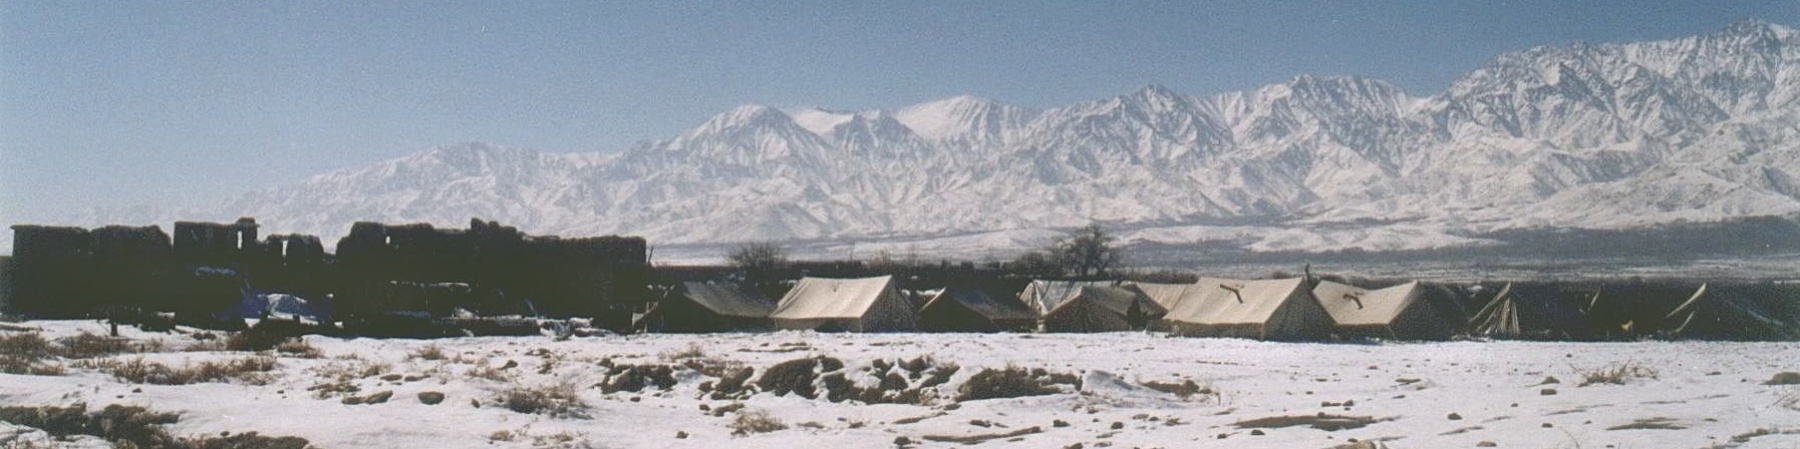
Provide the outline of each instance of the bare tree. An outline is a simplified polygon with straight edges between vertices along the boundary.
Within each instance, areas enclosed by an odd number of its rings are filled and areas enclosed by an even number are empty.
[[[1096,276],[1104,276],[1121,264],[1121,251],[1113,245],[1117,238],[1105,231],[1097,222],[1078,229],[1072,237],[1057,240],[1053,244],[1052,254],[1065,273],[1081,277]]]
[[[787,252],[785,248],[776,242],[768,241],[743,243],[738,246],[727,255],[728,261],[734,266],[750,272],[765,272],[785,268],[788,264]]]

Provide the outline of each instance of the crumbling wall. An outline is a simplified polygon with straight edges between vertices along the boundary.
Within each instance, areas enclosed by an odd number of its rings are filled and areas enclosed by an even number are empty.
[[[12,226],[14,232],[13,263],[14,281],[8,312],[43,318],[75,318],[87,316],[93,312],[83,308],[92,297],[94,284],[89,275],[93,270],[92,241],[88,231],[84,228],[29,225]]]
[[[94,287],[91,307],[101,308],[159,309],[168,307],[171,294],[168,288],[168,280],[175,268],[170,236],[158,226],[134,227],[113,225],[91,230],[92,271],[88,275]]]
[[[356,223],[338,245],[337,265],[342,278],[338,294],[345,307],[358,313],[383,313],[410,302],[394,300],[391,282],[470,284],[471,292],[457,307],[485,313],[524,313],[523,304],[529,302],[541,315],[561,317],[595,317],[607,328],[627,329],[633,309],[642,307],[650,274],[646,259],[647,245],[642,238],[628,237],[561,238],[528,236],[513,228],[475,218],[466,230],[438,229],[428,224],[387,225],[367,222]]]

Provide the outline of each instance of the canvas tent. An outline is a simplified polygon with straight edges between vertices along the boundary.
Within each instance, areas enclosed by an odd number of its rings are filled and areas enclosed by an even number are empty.
[[[1135,287],[1098,286],[1086,285],[1078,288],[1069,296],[1058,301],[1056,306],[1043,316],[1043,331],[1048,332],[1112,332],[1144,329],[1168,312]]]
[[[1187,290],[1195,284],[1179,283],[1172,283],[1133,282],[1127,284],[1141,291],[1152,300],[1166,309],[1172,309],[1177,302],[1185,295]]]
[[[803,278],[780,300],[770,316],[775,327],[781,329],[862,332],[910,331],[915,329],[916,312],[895,287],[891,275],[860,279]]]
[[[1317,339],[1328,335],[1332,322],[1330,317],[1312,296],[1305,279],[1246,280],[1201,278],[1163,319],[1167,328],[1174,334],[1188,336],[1250,338],[1268,340],[1296,340]]]
[[[666,295],[646,312],[640,320],[642,327],[649,332],[694,333],[761,330],[770,328],[769,316],[775,308],[775,302],[757,292],[731,284],[704,282],[684,282],[669,290]]]
[[[1570,294],[1577,299],[1583,299],[1581,310],[1587,327],[1584,331],[1598,338],[1613,339],[1628,339],[1643,335],[1656,334],[1665,314],[1690,299],[1701,286],[1676,282],[1642,281],[1564,287],[1576,291]]]
[[[1372,290],[1330,281],[1323,281],[1313,288],[1313,296],[1331,317],[1334,324],[1334,332],[1340,336],[1419,340],[1447,339],[1452,332],[1425,297],[1425,289],[1416,281],[1385,288]]]
[[[1595,334],[1588,329],[1583,308],[1592,302],[1591,292],[1566,291],[1549,286],[1523,286],[1509,283],[1499,289],[1470,320],[1470,334],[1475,336],[1510,339],[1593,339]]]
[[[937,292],[926,295],[929,299],[918,312],[918,330],[932,332],[1000,332],[1005,331],[1028,332],[1035,328],[1038,314],[1013,296],[1001,291],[997,286],[981,286],[972,284],[950,285]]]
[[[1660,328],[1661,334],[1666,337],[1723,340],[1792,340],[1800,338],[1800,329],[1783,320],[1776,314],[1757,306],[1753,298],[1772,289],[1755,287],[1741,288],[1710,288],[1704,283],[1685,301],[1664,316]]]
[[[1110,281],[1075,281],[1033,280],[1022,290],[1019,296],[1020,301],[1034,309],[1040,316],[1046,314],[1056,307],[1061,301],[1075,296],[1082,287],[1089,286],[1110,287],[1116,284]]]

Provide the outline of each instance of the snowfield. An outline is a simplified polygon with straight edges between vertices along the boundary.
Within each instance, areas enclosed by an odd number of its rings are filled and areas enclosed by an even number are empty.
[[[274,370],[224,382],[154,385],[123,382],[107,371],[137,358],[174,367],[255,357],[178,333],[150,333],[123,327],[122,335],[155,351],[78,360],[48,359],[67,371],[61,376],[0,375],[0,407],[87,404],[90,411],[122,403],[181,415],[168,431],[177,436],[249,432],[302,437],[324,448],[560,447],[965,447],[1093,448],[1097,447],[1436,448],[1789,448],[1800,446],[1800,385],[1764,385],[1778,372],[1800,370],[1800,343],[1639,342],[1623,343],[1452,342],[1448,343],[1309,344],[1167,337],[1152,333],[1072,334],[822,334],[807,332],[693,335],[632,335],[558,340],[548,337],[489,337],[431,340],[304,338],[320,354],[312,359],[276,350]],[[777,363],[816,356],[842,360],[844,376],[858,388],[875,389],[887,376],[920,395],[924,404],[870,404],[758,392],[739,399],[710,399],[719,367],[747,367],[760,376]],[[1016,398],[957,400],[959,394],[984,368],[1043,369],[1058,393]],[[672,388],[605,393],[599,384],[621,385],[607,373],[625,365],[671,366]],[[579,402],[563,412],[520,413],[501,400],[509,391],[554,391],[560,385]],[[30,428],[0,423],[0,447],[109,447],[94,437],[54,443]],[[41,331],[52,342],[84,333],[105,334],[106,326],[95,321],[40,321],[8,325]],[[1623,383],[1580,386],[1586,374],[1615,369]],[[786,429],[733,433],[762,414]],[[1185,397],[1143,384],[1179,385],[1192,380]],[[959,367],[945,383],[920,389],[951,364]],[[918,359],[923,376],[890,364]],[[423,392],[443,393],[441,404],[422,403]],[[345,404],[381,394],[393,394],[374,404]]]

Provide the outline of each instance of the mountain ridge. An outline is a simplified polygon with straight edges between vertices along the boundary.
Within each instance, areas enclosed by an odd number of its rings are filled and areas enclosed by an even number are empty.
[[[638,234],[660,244],[713,244],[752,240],[934,239],[946,235],[1033,235],[1096,221],[1142,229],[1124,237],[1132,241],[1225,241],[1253,251],[1418,249],[1486,244],[1479,234],[1532,227],[1616,228],[1800,212],[1800,31],[1766,22],[1744,20],[1712,33],[1660,41],[1544,46],[1500,54],[1439,92],[1418,98],[1380,79],[1306,75],[1252,90],[1199,97],[1154,84],[1121,95],[1056,107],[1026,109],[970,94],[890,109],[851,111],[747,105],[719,113],[678,136],[642,142],[616,154],[546,154],[476,142],[457,144],[237,196],[204,217],[254,216],[271,228],[337,238],[356,220],[436,223],[455,227],[473,217],[498,220],[535,233],[574,235]],[[989,251],[1014,250],[1031,243],[1002,237]],[[1265,223],[1250,229],[1215,224],[1235,222]]]

